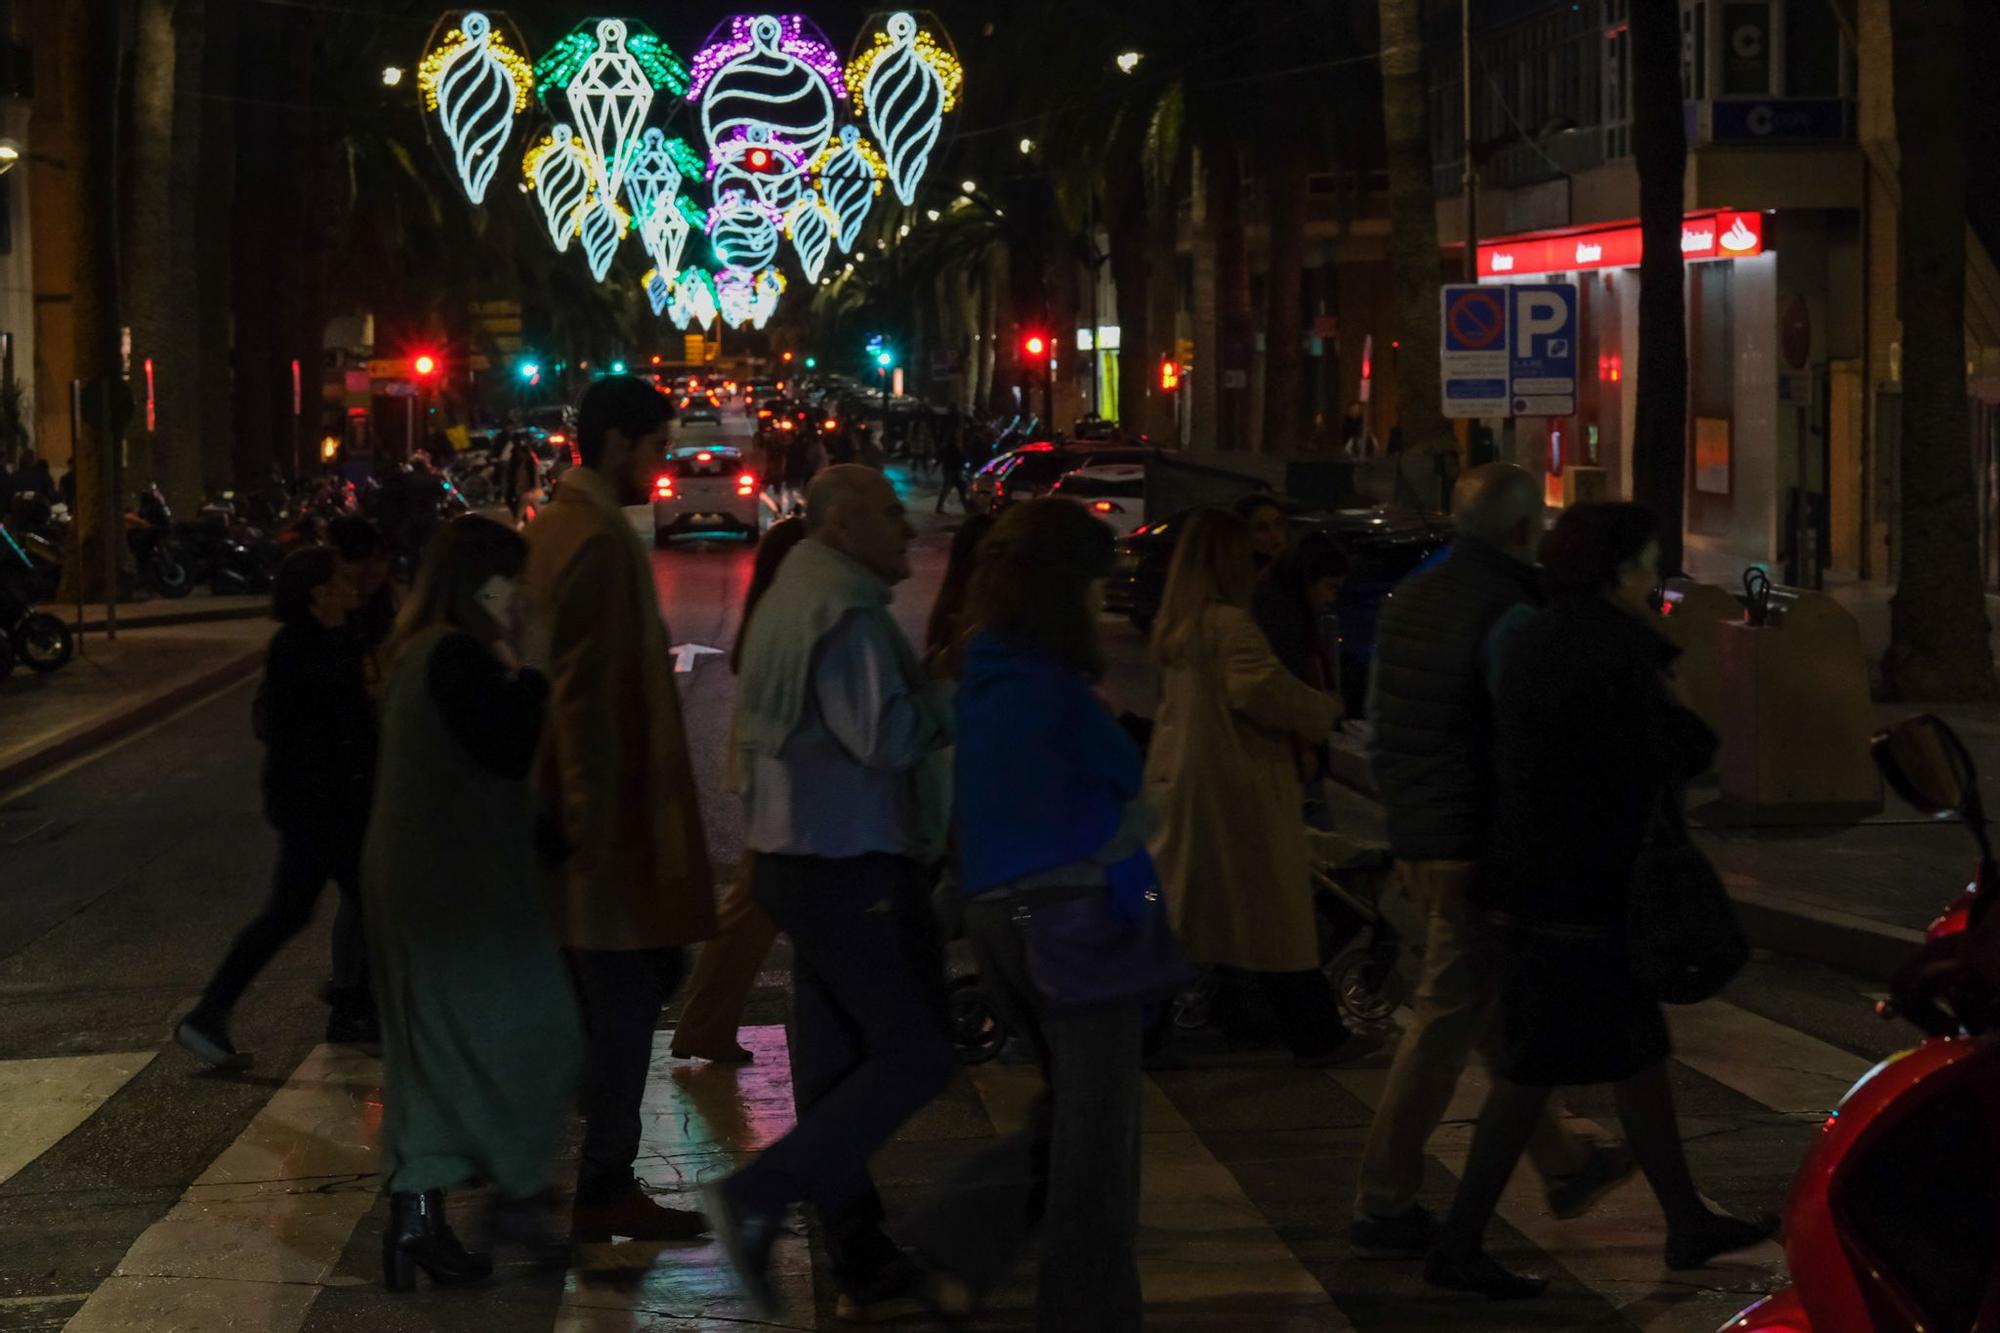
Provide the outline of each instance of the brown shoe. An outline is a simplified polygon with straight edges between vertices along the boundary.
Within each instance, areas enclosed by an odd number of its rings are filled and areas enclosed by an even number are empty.
[[[664,1207],[635,1186],[629,1193],[610,1203],[593,1205],[577,1204],[573,1210],[573,1231],[578,1241],[585,1243],[605,1243],[616,1237],[649,1242],[686,1242],[698,1239],[709,1231],[703,1213]]]

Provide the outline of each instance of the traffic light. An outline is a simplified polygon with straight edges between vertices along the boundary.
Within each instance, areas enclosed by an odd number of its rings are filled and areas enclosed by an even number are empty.
[[[1032,359],[1041,359],[1047,357],[1049,350],[1049,341],[1042,333],[1028,333],[1023,339],[1022,348],[1025,356]]]
[[[1172,358],[1162,359],[1160,367],[1160,386],[1163,391],[1172,392],[1178,388],[1181,380],[1181,371],[1178,362]]]
[[[522,380],[532,383],[539,379],[540,366],[532,361],[524,361],[517,366],[517,373]]]
[[[877,352],[875,359],[878,366],[886,370],[894,365],[894,357],[892,353],[885,349]]]
[[[790,351],[786,351],[781,354],[781,360],[785,363],[791,363],[794,359],[794,354]]]
[[[627,374],[627,364],[622,360],[616,360],[611,363],[610,368],[610,374],[616,376],[621,376]]]
[[[809,356],[805,359],[805,367],[809,370],[815,369],[817,363],[815,357]]]
[[[439,363],[436,357],[428,353],[420,353],[411,359],[411,369],[418,378],[429,378],[437,374],[439,370]]]

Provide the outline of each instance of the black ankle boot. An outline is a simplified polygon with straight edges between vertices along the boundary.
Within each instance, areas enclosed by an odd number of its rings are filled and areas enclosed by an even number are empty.
[[[384,1285],[388,1291],[403,1292],[415,1290],[417,1269],[421,1267],[436,1285],[455,1285],[478,1281],[492,1274],[491,1256],[469,1253],[448,1226],[442,1189],[420,1193],[395,1193],[391,1195],[391,1217],[383,1239]]]

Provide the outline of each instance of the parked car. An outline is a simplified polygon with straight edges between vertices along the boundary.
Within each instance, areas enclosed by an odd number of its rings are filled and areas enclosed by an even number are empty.
[[[704,424],[719,425],[721,421],[721,410],[715,389],[695,388],[683,395],[679,402],[679,415],[682,425]]]
[[[1065,473],[1084,468],[1115,464],[1143,464],[1153,455],[1150,449],[1119,444],[1060,444],[1044,441],[1026,444],[996,456],[976,472],[968,489],[972,511],[998,515],[1008,504],[1045,495]]]
[[[691,446],[671,450],[655,483],[653,514],[656,546],[665,547],[674,537],[701,533],[738,535],[754,542],[759,536],[763,506],[761,482],[746,464],[741,451],[733,447]]]
[[[1128,536],[1145,522],[1145,493],[1146,470],[1144,464],[1116,463],[1084,467],[1062,475],[1050,490],[1050,496],[1073,501],[1107,524],[1119,538]]]
[[[1350,569],[1329,619],[1329,637],[1337,640],[1341,690],[1350,717],[1363,716],[1379,610],[1395,586],[1443,549],[1452,533],[1445,517],[1386,507],[1293,515],[1296,532],[1322,531],[1336,539],[1349,556]],[[1124,615],[1143,631],[1149,631],[1158,609],[1175,549],[1191,509],[1141,527],[1117,543],[1118,561],[1104,591],[1106,610]]]

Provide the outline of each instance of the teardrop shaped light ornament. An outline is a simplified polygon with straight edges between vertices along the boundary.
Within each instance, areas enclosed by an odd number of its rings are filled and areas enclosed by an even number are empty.
[[[524,188],[537,196],[551,240],[558,252],[564,252],[577,232],[578,213],[590,197],[594,171],[588,154],[576,140],[571,126],[559,123],[541,141],[531,147],[523,162]]]
[[[450,150],[457,176],[470,202],[482,205],[519,114],[525,111],[535,84],[533,69],[484,12],[471,11],[422,57],[416,78],[427,109],[436,115]]]
[[[687,285],[678,281],[673,281],[669,285],[666,315],[677,328],[683,331],[688,330],[693,323],[694,315],[689,303]]]
[[[862,136],[857,126],[842,126],[837,141],[814,163],[813,184],[835,224],[834,238],[843,254],[851,251],[873,206],[874,200],[882,191],[887,171],[878,151]]]
[[[802,272],[810,284],[818,281],[832,245],[835,220],[816,192],[809,192],[796,203],[786,217],[785,229],[799,258]]]
[[[740,328],[752,322],[755,275],[748,269],[732,266],[723,268],[715,277],[716,303],[723,322],[729,327]]]
[[[773,268],[759,273],[753,283],[749,308],[750,322],[754,329],[762,331],[776,312],[786,286],[784,276]]]
[[[857,115],[861,116],[886,163],[889,182],[904,205],[915,204],[916,192],[941,135],[944,116],[957,107],[964,75],[958,60],[936,33],[920,26],[912,12],[900,11],[890,14],[885,25],[848,68],[848,81]]]
[[[594,194],[580,211],[577,221],[577,233],[593,278],[600,282],[604,281],[629,224],[629,217],[603,194]]]
[[[622,19],[602,19],[596,26],[597,48],[578,69],[566,86],[568,102],[580,136],[596,168],[596,192],[609,201],[619,196],[631,151],[655,97],[654,86],[637,56],[627,49],[628,26]]]
[[[649,269],[642,279],[642,286],[653,313],[657,317],[664,316],[670,303],[671,291],[667,281],[658,269]]]
[[[695,327],[705,330],[715,322],[719,313],[713,278],[704,268],[684,269],[677,285],[685,294],[687,307]]]

